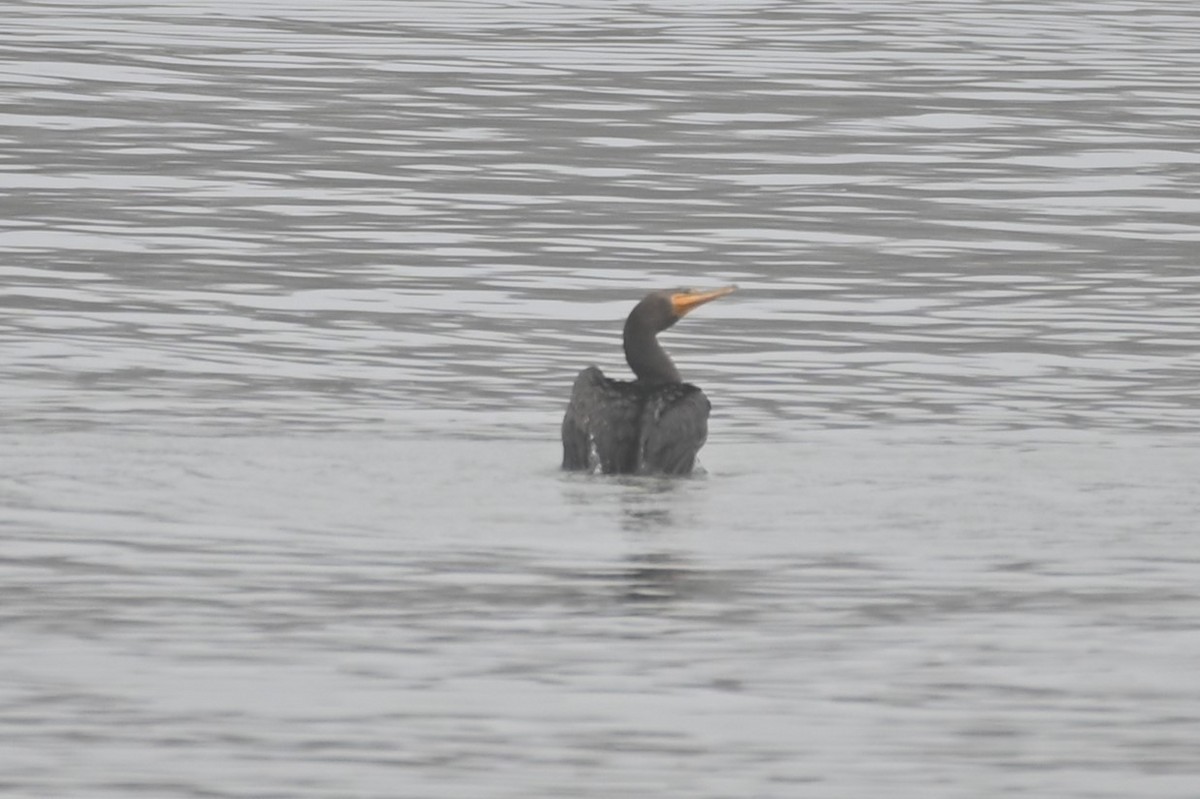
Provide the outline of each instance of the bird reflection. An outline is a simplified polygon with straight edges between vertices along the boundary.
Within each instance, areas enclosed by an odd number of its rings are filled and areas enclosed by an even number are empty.
[[[655,479],[649,480],[643,479],[629,479],[627,483],[629,490],[621,494],[620,500],[621,510],[621,528],[629,532],[644,533],[669,529],[676,526],[675,508],[679,503],[676,494],[680,481],[665,479]]]
[[[732,592],[730,580],[724,572],[712,570],[666,548],[678,542],[674,534],[693,526],[697,511],[696,492],[703,489],[703,482],[665,477],[619,476],[601,483],[564,480],[571,502],[591,508],[600,508],[605,517],[613,519],[628,536],[631,551],[609,568],[589,572],[587,577],[613,583],[617,601],[639,612],[678,603],[728,596]]]
[[[676,601],[695,591],[697,582],[695,568],[687,568],[685,560],[674,554],[663,552],[634,553],[625,559],[626,566],[622,571],[622,598],[625,602],[639,604],[666,603]]]

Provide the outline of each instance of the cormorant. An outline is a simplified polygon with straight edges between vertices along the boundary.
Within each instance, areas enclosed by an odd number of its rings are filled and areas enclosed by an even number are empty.
[[[694,308],[736,290],[731,286],[711,291],[678,290],[653,292],[640,301],[627,318],[623,333],[625,357],[636,378],[632,381],[608,379],[596,366],[589,366],[578,374],[562,424],[563,469],[618,473],[684,475],[692,471],[697,453],[706,440],[710,402],[700,388],[683,382],[675,365],[656,339],[656,334],[668,328]]]

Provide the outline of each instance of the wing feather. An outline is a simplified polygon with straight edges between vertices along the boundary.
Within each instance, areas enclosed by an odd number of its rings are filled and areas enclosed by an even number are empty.
[[[608,379],[593,365],[581,371],[576,379],[562,426],[563,469],[599,471],[606,473],[632,472],[636,466],[637,422],[642,401],[629,382]]]
[[[682,475],[692,472],[697,454],[707,438],[707,422],[711,405],[702,390],[687,383],[648,388],[635,382],[611,380],[594,366],[585,369],[577,376],[562,424],[563,469],[595,472]]]
[[[637,469],[638,473],[657,473],[671,475],[689,474],[693,469],[697,453],[706,441],[708,420],[711,404],[701,389],[689,384],[678,384],[655,390],[647,399],[642,412]]]

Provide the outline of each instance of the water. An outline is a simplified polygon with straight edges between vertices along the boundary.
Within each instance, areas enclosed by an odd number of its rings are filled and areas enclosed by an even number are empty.
[[[1200,593],[1197,302],[1200,17],[1183,4],[1142,2],[540,3],[69,2],[7,4],[0,48],[0,452],[0,788],[10,797],[867,796],[1195,797],[1200,785]],[[647,289],[737,282],[741,291],[699,310],[663,337],[686,377],[702,385],[715,405],[703,477],[676,481],[588,479],[558,473],[557,426],[573,375],[588,362],[620,374],[620,320]]]

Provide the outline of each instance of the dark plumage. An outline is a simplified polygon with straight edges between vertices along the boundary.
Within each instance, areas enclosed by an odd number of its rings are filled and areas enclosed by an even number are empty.
[[[678,371],[655,337],[695,307],[732,292],[734,286],[708,292],[666,291],[648,294],[632,311],[626,321],[623,334],[626,359],[636,378],[632,382],[607,378],[595,365],[582,370],[576,379],[562,425],[563,469],[623,473],[680,475],[692,472],[696,456],[706,439],[710,403],[699,387],[683,382]]]

